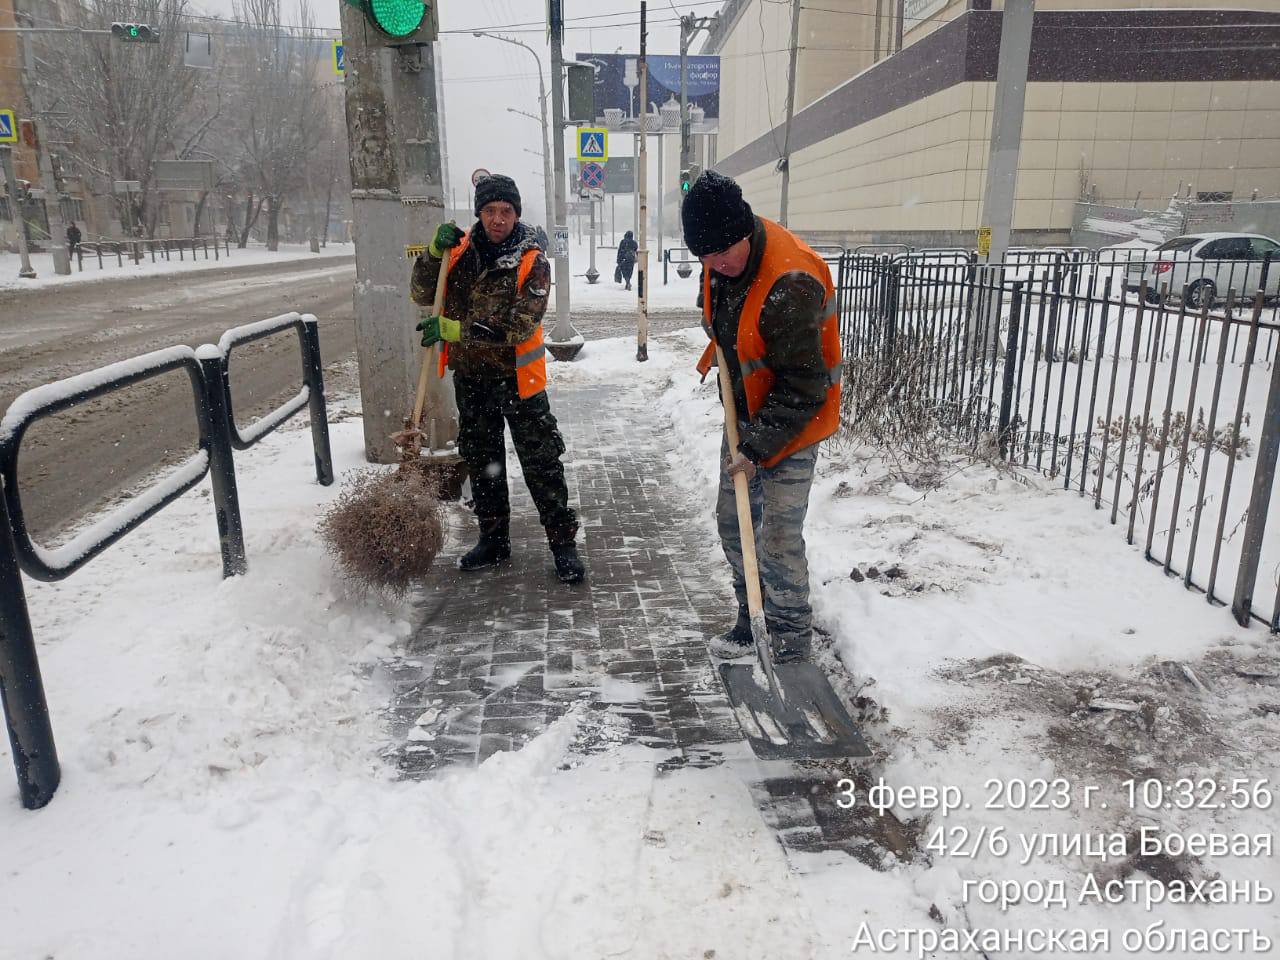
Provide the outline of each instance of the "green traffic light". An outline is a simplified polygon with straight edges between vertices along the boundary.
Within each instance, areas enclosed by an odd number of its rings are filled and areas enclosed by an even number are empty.
[[[385,33],[394,38],[406,37],[418,30],[426,15],[426,6],[419,0],[369,0],[369,9],[376,26]]]
[[[128,33],[131,38],[137,38],[139,34],[139,28],[135,25],[129,25],[128,29]]]

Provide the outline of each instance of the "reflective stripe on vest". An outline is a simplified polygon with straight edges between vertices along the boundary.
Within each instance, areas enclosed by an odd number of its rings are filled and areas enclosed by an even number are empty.
[[[526,400],[547,388],[547,374],[542,328],[540,323],[531,336],[515,346],[518,396]],[[523,289],[530,275],[540,250],[534,248],[523,253],[517,269],[517,294]],[[450,273],[470,246],[470,230],[459,244],[450,251],[449,262]],[[439,357],[438,372],[442,378],[447,370],[449,354],[449,343],[444,341]],[[445,295],[447,301],[447,276]]]
[[[827,264],[799,238],[781,226],[764,218],[759,218],[765,229],[765,243],[758,269],[749,289],[738,320],[737,351],[750,418],[754,418],[773,386],[776,377],[766,364],[767,347],[760,330],[760,315],[766,298],[776,282],[786,273],[801,272],[816,278],[824,287],[826,304],[830,304],[835,292]],[[771,467],[792,454],[834,434],[839,427],[842,372],[842,361],[837,314],[833,311],[826,315],[821,330],[823,358],[830,386],[824,402],[812,419],[777,455],[763,462],[762,466]],[[710,271],[705,271],[703,292],[704,326],[714,329],[712,313],[713,307],[710,286]],[[716,360],[714,339],[698,362],[698,370],[705,377]]]

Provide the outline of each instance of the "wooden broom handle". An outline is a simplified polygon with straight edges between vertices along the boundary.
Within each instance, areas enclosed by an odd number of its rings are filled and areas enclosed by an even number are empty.
[[[422,361],[410,429],[419,429],[432,369],[438,365],[439,344],[437,343],[428,348],[422,348]],[[447,282],[448,266],[447,251],[443,251],[436,284],[432,316],[440,317],[443,309]]]
[[[751,511],[747,476],[737,472],[733,477],[749,613],[754,618],[763,614],[763,604]],[[739,438],[735,404],[729,379],[723,348],[717,342],[716,349],[718,377],[725,414],[726,431],[731,460],[738,452]]]

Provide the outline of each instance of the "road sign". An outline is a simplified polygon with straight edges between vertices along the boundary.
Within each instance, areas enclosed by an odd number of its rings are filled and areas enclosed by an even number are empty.
[[[471,182],[473,187],[478,185],[481,179],[491,176],[490,171],[484,168],[478,168],[471,174]]]
[[[14,111],[10,109],[0,109],[0,143],[16,143],[18,139],[18,124],[17,124]]]
[[[604,128],[580,127],[577,131],[577,159],[581,161],[597,161],[604,162],[608,160],[608,151],[607,147],[608,131]]]
[[[344,43],[340,40],[334,40],[332,44],[332,61],[335,74],[341,75],[345,73],[345,48]]]
[[[583,187],[590,189],[603,187],[605,180],[605,167],[598,162],[589,162],[582,165],[580,169],[580,179]]]

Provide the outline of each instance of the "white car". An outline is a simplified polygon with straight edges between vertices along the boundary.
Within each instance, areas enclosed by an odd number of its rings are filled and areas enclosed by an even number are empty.
[[[1166,284],[1171,301],[1180,298],[1185,287],[1188,307],[1201,308],[1223,299],[1233,289],[1238,298],[1252,299],[1258,290],[1263,288],[1265,267],[1265,297],[1270,298],[1280,295],[1280,243],[1266,236],[1234,233],[1207,233],[1182,236],[1170,240],[1126,264],[1125,285],[1127,290],[1138,291],[1143,278],[1147,282],[1149,302],[1159,302],[1161,290]]]

